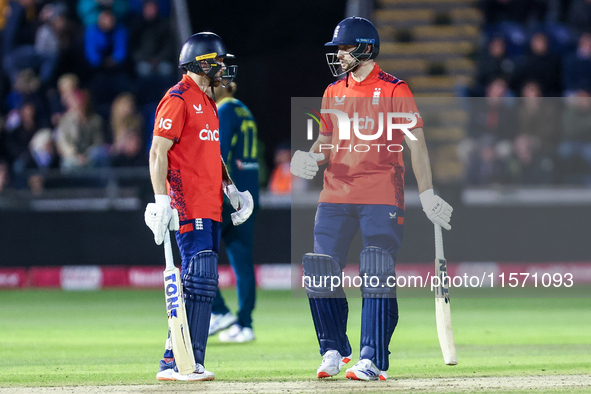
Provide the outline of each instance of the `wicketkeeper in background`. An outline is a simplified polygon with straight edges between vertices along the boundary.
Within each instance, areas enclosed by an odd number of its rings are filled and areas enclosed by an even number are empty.
[[[150,173],[156,201],[147,205],[145,215],[146,223],[154,233],[156,243],[161,244],[169,229],[176,230],[176,239],[182,258],[182,280],[186,310],[196,366],[194,373],[182,375],[175,369],[174,358],[169,341],[157,375],[158,380],[213,380],[214,374],[203,367],[212,305],[218,282],[217,266],[222,217],[223,192],[225,192],[236,211],[231,215],[235,226],[247,220],[253,208],[252,199],[248,193],[239,192],[230,179],[221,156],[219,140],[219,125],[216,104],[206,93],[222,82],[222,78],[234,79],[235,66],[225,66],[224,59],[230,57],[221,38],[213,33],[205,32],[192,35],[182,47],[178,66],[187,72],[182,79],[165,94],[156,111],[153,141],[150,152]]]
[[[255,276],[252,256],[254,237],[254,223],[259,204],[259,169],[257,149],[257,126],[251,112],[241,101],[233,97],[238,87],[234,81],[225,86],[219,86],[214,89],[219,115],[221,152],[234,184],[241,190],[248,190],[254,199],[254,211],[250,218],[239,227],[232,226],[230,215],[234,208],[226,200],[223,205],[222,236],[230,263],[236,275],[236,287],[238,299],[238,311],[235,316],[227,306],[218,288],[213,304],[209,335],[220,332],[219,339],[223,342],[249,342],[255,339],[252,327],[252,315],[255,305],[256,297]]]
[[[360,352],[359,362],[347,370],[346,377],[355,380],[386,380],[389,363],[389,344],[398,320],[398,307],[395,288],[387,285],[386,278],[394,275],[397,252],[401,244],[404,219],[404,168],[401,150],[385,148],[400,145],[404,138],[410,150],[413,170],[418,182],[421,204],[428,218],[433,222],[449,230],[452,207],[433,193],[431,169],[422,127],[423,123],[411,93],[405,82],[381,70],[374,60],[378,54],[380,41],[377,30],[369,20],[352,16],[340,22],[335,28],[332,40],[324,45],[338,47],[337,52],[326,54],[329,66],[334,76],[345,75],[324,91],[323,109],[333,109],[346,113],[350,119],[354,119],[354,112],[358,113],[358,130],[347,139],[340,140],[336,117],[325,115],[326,127],[308,152],[296,151],[291,162],[291,170],[294,175],[310,180],[317,173],[319,165],[328,161],[314,225],[314,252],[303,256],[304,275],[316,278],[317,284],[324,275],[340,276],[345,264],[350,243],[357,231],[361,230],[364,249],[360,256],[360,273],[380,278],[378,287],[361,287],[363,297]],[[348,303],[342,287],[332,289],[330,283],[321,287],[306,286],[312,315],[323,360],[316,373],[319,378],[334,376],[340,372],[341,366],[350,361],[352,351],[346,332],[348,313]],[[388,140],[385,125],[381,137],[370,141],[356,134],[377,135],[379,110],[386,107],[389,112],[408,114],[417,123],[409,128],[414,140],[397,128],[392,131],[392,139]],[[350,149],[359,143],[360,149]]]

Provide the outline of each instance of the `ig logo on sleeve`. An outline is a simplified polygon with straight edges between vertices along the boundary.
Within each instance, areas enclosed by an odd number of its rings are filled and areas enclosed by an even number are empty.
[[[169,119],[160,118],[159,124],[159,128],[162,128],[166,130],[170,130],[172,125],[172,121],[173,120]]]

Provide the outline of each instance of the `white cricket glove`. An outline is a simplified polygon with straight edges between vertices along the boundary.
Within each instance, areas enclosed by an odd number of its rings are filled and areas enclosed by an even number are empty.
[[[154,234],[155,242],[158,245],[162,244],[167,230],[177,231],[180,225],[178,211],[171,208],[171,198],[167,195],[155,195],[155,203],[149,203],[146,208],[145,215],[145,221],[147,226],[151,229]]]
[[[419,195],[422,207],[427,216],[432,223],[440,225],[443,229],[450,230],[451,228],[450,223],[453,208],[439,196],[435,195],[433,189],[427,189]]]
[[[254,207],[254,201],[249,191],[242,192],[238,191],[235,185],[231,184],[224,187],[224,192],[229,199],[232,207],[237,211],[231,214],[231,219],[234,226],[237,226],[243,223],[249,218],[253,211]]]
[[[318,162],[325,159],[325,155],[322,153],[315,153],[298,150],[294,154],[291,161],[290,166],[290,170],[293,175],[306,179],[311,179],[315,176],[319,169]]]

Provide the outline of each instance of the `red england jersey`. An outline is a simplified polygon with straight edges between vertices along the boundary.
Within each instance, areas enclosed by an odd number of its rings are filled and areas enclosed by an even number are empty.
[[[356,82],[350,75],[328,86],[323,97],[322,110],[337,110],[347,115],[350,120],[348,133],[339,129],[338,117],[334,114],[324,114],[323,118],[326,122],[321,129],[321,135],[333,137],[330,146],[321,146],[321,152],[327,154],[330,150],[330,161],[324,173],[324,186],[318,202],[354,204],[376,204],[393,205],[404,209],[404,166],[402,156],[402,143],[405,134],[400,128],[388,127],[388,123],[395,124],[409,124],[415,118],[416,124],[407,127],[408,131],[424,126],[411,92],[405,82],[381,70],[375,63],[373,70],[362,82]],[[409,118],[400,116],[388,118],[388,113],[409,114]],[[379,129],[383,129],[380,136]]]
[[[167,189],[172,201],[172,207],[178,209],[181,222],[204,217],[221,222],[222,205],[223,201],[221,156],[219,138],[219,121],[215,102],[204,93],[188,75],[184,75],[181,81],[169,89],[161,101],[156,111],[154,130],[154,135],[174,140],[172,148],[168,152],[168,166]]]

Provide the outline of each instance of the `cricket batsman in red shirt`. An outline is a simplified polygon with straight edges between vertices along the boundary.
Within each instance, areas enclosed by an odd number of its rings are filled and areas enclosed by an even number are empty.
[[[374,60],[378,55],[380,42],[377,30],[369,20],[352,16],[340,22],[336,27],[331,41],[324,45],[338,47],[336,53],[327,53],[327,61],[334,76],[345,75],[325,90],[322,103],[323,125],[318,138],[309,151],[296,151],[291,162],[291,173],[309,180],[317,173],[320,164],[329,162],[324,174],[324,185],[319,200],[314,228],[314,252],[303,256],[304,277],[319,279],[311,285],[305,285],[323,360],[317,371],[318,378],[335,376],[352,357],[352,351],[346,332],[348,305],[343,289],[319,280],[327,275],[341,277],[350,243],[357,231],[361,231],[364,249],[360,256],[360,274],[379,278],[378,285],[361,285],[363,302],[359,361],[346,371],[346,377],[353,380],[386,380],[389,363],[389,344],[398,320],[398,307],[395,286],[387,282],[387,278],[395,276],[395,263],[401,243],[404,218],[404,169],[401,144],[404,139],[411,151],[412,168],[417,179],[423,210],[431,221],[449,230],[452,207],[433,192],[431,169],[423,131],[423,122],[412,95],[405,82],[381,70]]]
[[[214,374],[203,367],[213,300],[216,294],[218,279],[217,268],[222,216],[223,193],[225,192],[236,212],[231,214],[233,224],[238,225],[247,220],[253,209],[252,198],[248,192],[239,192],[229,177],[221,155],[219,139],[219,121],[215,101],[207,95],[208,91],[221,84],[223,79],[229,83],[235,76],[236,66],[226,66],[223,59],[234,57],[227,52],[222,39],[214,33],[202,32],[191,36],[182,47],[178,66],[187,72],[179,82],[168,90],[160,102],[155,115],[154,135],[149,158],[150,174],[156,202],[148,204],[145,214],[146,225],[153,231],[156,244],[160,245],[169,230],[176,230],[176,239],[182,258],[182,281],[187,317],[196,366],[195,372],[183,376],[175,369],[174,358],[171,348],[167,347],[157,375],[157,380],[182,380],[189,381],[214,380]]]

